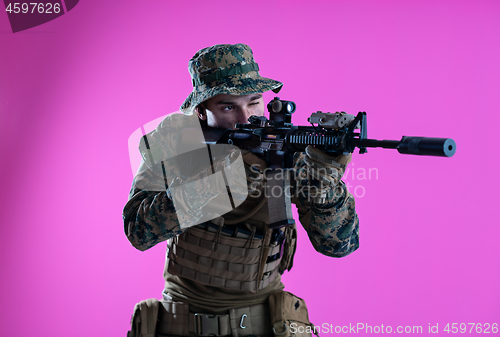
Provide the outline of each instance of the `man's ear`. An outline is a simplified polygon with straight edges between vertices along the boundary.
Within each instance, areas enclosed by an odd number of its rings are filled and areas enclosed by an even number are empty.
[[[200,120],[205,121],[206,121],[207,117],[206,116],[206,110],[203,104],[204,103],[200,103],[195,109],[195,113],[196,112]]]

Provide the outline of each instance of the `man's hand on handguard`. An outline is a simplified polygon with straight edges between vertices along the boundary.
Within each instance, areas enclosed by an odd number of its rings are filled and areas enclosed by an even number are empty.
[[[304,161],[307,165],[308,169],[308,176],[310,183],[309,192],[312,202],[319,204],[325,204],[328,200],[327,195],[329,191],[333,190],[335,192],[345,171],[346,165],[350,163],[352,158],[352,154],[331,155],[311,146],[307,146]]]

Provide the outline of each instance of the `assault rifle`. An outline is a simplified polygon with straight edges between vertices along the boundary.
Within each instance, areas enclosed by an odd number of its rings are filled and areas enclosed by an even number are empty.
[[[204,128],[203,132],[206,144],[228,144],[237,146],[241,150],[247,150],[266,160],[269,166],[266,176],[268,183],[267,190],[271,189],[276,186],[286,189],[286,179],[278,177],[277,172],[281,169],[289,169],[293,167],[293,154],[298,151],[305,151],[306,146],[311,145],[325,152],[333,154],[351,153],[358,147],[360,154],[366,153],[368,148],[379,147],[383,148],[394,149],[403,154],[450,157],[454,155],[456,148],[455,140],[448,138],[411,137],[403,136],[401,140],[376,140],[367,138],[367,129],[366,112],[360,112],[355,116],[340,112],[332,113],[319,111],[311,114],[308,120],[312,126],[294,126],[291,121],[291,116],[296,109],[295,103],[291,101],[284,101],[276,97],[267,105],[270,116],[269,120],[265,117],[251,116],[246,124],[236,124],[235,129]],[[281,213],[270,226],[274,228],[292,224],[293,220],[288,214],[288,205],[279,205],[280,201],[276,198],[268,198],[270,213],[276,212]],[[286,214],[278,210],[285,209]]]

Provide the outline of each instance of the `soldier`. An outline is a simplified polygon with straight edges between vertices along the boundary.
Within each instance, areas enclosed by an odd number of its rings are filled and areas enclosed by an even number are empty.
[[[184,128],[193,118],[204,127],[233,128],[236,123],[245,123],[250,115],[264,116],[265,107],[261,93],[271,90],[278,92],[284,84],[274,80],[261,77],[249,46],[242,44],[230,45],[217,45],[199,50],[188,63],[194,89],[179,109],[185,114],[170,114],[154,131],[143,137],[140,147],[143,161],[134,179],[128,201],[123,210],[125,233],[133,246],[142,251],[168,239],[167,257],[164,270],[165,286],[162,300],[146,300],[136,305],[129,336],[243,336],[302,335],[310,335],[311,329],[304,300],[284,290],[281,274],[292,267],[296,241],[296,224],[276,229],[269,229],[270,215],[266,203],[264,172],[267,162],[249,152],[242,152],[238,155],[244,163],[246,199],[238,206],[222,216],[204,220],[202,208],[226,191],[226,186],[189,185],[194,187],[190,194],[178,187],[185,183],[200,181],[200,174],[212,171],[201,168],[197,174],[188,176],[178,167],[170,171],[170,183],[166,184],[164,161],[160,164],[152,159],[153,147],[167,152],[185,141],[174,129]],[[291,199],[297,206],[300,221],[315,249],[322,254],[335,257],[346,256],[358,248],[358,219],[354,206],[354,198],[341,180],[345,167],[350,161],[351,155],[331,156],[309,146],[304,153],[295,153]],[[227,159],[213,163],[227,168]]]

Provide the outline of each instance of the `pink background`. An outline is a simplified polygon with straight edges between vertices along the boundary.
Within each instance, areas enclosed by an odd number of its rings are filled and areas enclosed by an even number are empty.
[[[358,193],[357,208],[360,220],[360,250],[345,258],[335,260],[316,253],[301,228],[294,269],[284,275],[286,289],[307,300],[312,323],[346,326],[362,323],[373,326],[422,326],[424,331],[438,323],[440,334],[446,323],[500,323],[500,233],[498,215],[498,136],[500,100],[500,1],[244,1],[105,1],[81,1],[71,12],[49,23],[13,35],[6,14],[0,14],[0,133],[1,225],[0,246],[1,280],[1,336],[124,336],[136,301],[161,296],[165,242],[143,253],[131,247],[124,234],[121,215],[132,181],[127,138],[142,125],[158,117],[176,111],[191,90],[187,62],[198,49],[217,43],[248,43],[253,49],[263,75],[286,83],[279,97],[297,102],[294,124],[305,125],[308,114],[318,111],[368,112],[368,136],[377,139],[399,139],[402,135],[452,137],[458,144],[454,158],[435,158],[401,155],[392,150],[373,149],[364,155],[355,154],[346,179]],[[357,174],[372,167],[378,170],[378,178],[364,179]]]

